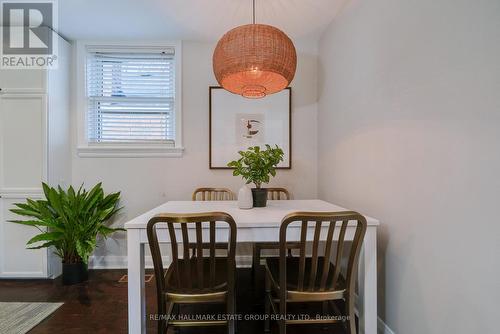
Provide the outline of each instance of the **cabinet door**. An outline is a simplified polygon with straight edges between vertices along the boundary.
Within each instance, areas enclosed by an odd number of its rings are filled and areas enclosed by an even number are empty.
[[[14,207],[12,203],[25,202],[25,198],[16,195],[8,198],[4,197],[0,198],[0,278],[46,278],[48,275],[47,268],[47,249],[40,249],[34,250],[26,248],[26,242],[41,232],[33,227],[16,224],[7,221],[21,218],[8,210]]]
[[[33,198],[40,197],[42,192],[41,181],[46,180],[46,156],[47,138],[46,134],[47,112],[46,95],[2,94],[0,98],[0,227],[0,277],[47,277],[47,250],[26,250],[26,242],[38,232],[37,228],[9,223],[6,220],[20,219],[9,211],[14,202],[24,202],[26,198]]]
[[[47,70],[41,69],[28,70],[22,69],[0,69],[0,84],[1,92],[6,94],[15,93],[46,93],[47,89]]]
[[[47,138],[46,134],[47,122],[47,104],[45,95],[9,94],[2,94],[0,98],[0,194],[9,193],[33,193],[41,190],[41,182],[46,180]]]

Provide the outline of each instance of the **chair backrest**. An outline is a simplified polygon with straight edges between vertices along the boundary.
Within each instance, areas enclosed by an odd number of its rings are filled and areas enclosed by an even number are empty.
[[[192,197],[192,201],[217,201],[234,200],[233,192],[229,189],[225,188],[213,188],[205,187],[203,188],[199,188],[194,191]]]
[[[348,289],[354,289],[355,278],[360,250],[367,226],[366,219],[357,212],[349,211],[345,212],[298,212],[290,214],[283,219],[280,230],[280,287],[287,287],[286,265],[287,247],[287,230],[293,222],[300,222],[300,241],[288,242],[288,244],[295,244],[294,248],[299,248],[299,266],[297,274],[297,291],[314,292],[334,291],[337,287],[341,273],[341,264],[347,257],[346,284]],[[306,247],[309,223],[313,222],[314,229],[312,241],[312,256],[306,273]],[[326,233],[324,244],[324,260],[319,267],[320,242],[323,226]],[[344,250],[347,246],[346,235],[348,229],[354,229],[352,243],[348,251]],[[334,257],[331,261],[332,245],[337,240],[337,247]],[[335,269],[331,273],[330,266],[332,262]]]
[[[284,188],[267,188],[268,194],[268,200],[289,200],[290,198],[290,193]]]
[[[216,250],[224,249],[227,251],[228,275],[227,280],[228,286],[234,286],[236,237],[236,225],[234,220],[229,214],[221,212],[210,212],[208,213],[184,214],[159,214],[149,220],[147,227],[147,233],[153,261],[158,291],[165,291],[165,285],[164,270],[157,232],[158,224],[166,225],[171,246],[172,263],[175,267],[177,287],[188,288],[194,288],[191,283],[191,273],[196,273],[199,286],[195,287],[201,289],[215,288],[216,268]],[[228,232],[228,240],[216,240],[216,228],[218,224],[226,226],[220,230]],[[182,259],[183,274],[179,267],[179,250],[178,243],[182,243],[183,254]],[[204,263],[207,258],[209,263],[208,278],[204,276]],[[167,230],[159,231],[167,234]],[[224,243],[228,247],[221,247]],[[196,253],[189,253],[193,249]],[[209,256],[204,256],[207,252]]]

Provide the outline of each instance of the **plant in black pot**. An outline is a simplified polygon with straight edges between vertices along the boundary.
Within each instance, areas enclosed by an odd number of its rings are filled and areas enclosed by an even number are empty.
[[[66,191],[60,187],[54,188],[42,183],[45,199],[41,200],[27,199],[27,203],[15,203],[16,208],[10,210],[16,214],[31,218],[31,220],[13,220],[9,222],[37,227],[41,232],[26,243],[29,249],[38,249],[48,247],[53,248],[55,253],[62,259],[63,269],[62,283],[66,285],[79,283],[88,280],[87,266],[89,257],[96,247],[98,236],[107,237],[114,232],[123,229],[107,227],[105,223],[121,209],[117,206],[120,196],[120,192],[105,195],[100,182],[88,192],[82,186],[76,191],[72,186]]]
[[[271,177],[276,176],[276,167],[283,159],[284,154],[283,150],[276,145],[274,148],[267,144],[265,151],[258,146],[251,147],[247,150],[238,152],[241,158],[237,160],[228,163],[228,167],[234,168],[233,175],[236,176],[240,176],[245,179],[247,184],[254,183],[255,188],[252,188],[252,192],[254,207],[265,207],[267,203],[267,189],[260,187],[264,184],[269,183]]]

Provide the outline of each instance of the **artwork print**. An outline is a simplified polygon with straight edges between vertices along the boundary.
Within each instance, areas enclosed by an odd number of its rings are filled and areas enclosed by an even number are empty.
[[[219,87],[210,87],[210,136],[209,140],[210,148],[209,168],[214,169],[226,169],[228,162],[239,158],[238,152],[252,146],[259,146],[264,148],[267,143],[272,146],[277,145],[283,149],[285,153],[284,161],[277,168],[291,168],[291,110],[290,106],[291,96],[291,89],[289,88],[281,92],[267,96],[262,99],[249,99],[230,93]]]

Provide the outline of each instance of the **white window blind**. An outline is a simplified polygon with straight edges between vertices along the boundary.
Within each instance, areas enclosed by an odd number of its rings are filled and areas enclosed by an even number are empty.
[[[145,52],[140,50],[136,52],[108,51],[89,51],[87,59],[88,133],[88,143],[175,143],[175,55],[173,49],[166,51]]]

